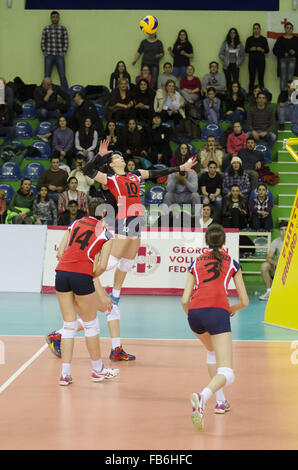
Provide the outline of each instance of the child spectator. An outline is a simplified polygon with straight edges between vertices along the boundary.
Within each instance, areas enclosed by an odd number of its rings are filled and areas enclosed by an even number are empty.
[[[48,196],[48,190],[46,186],[41,186],[39,189],[38,194],[33,203],[33,215],[35,219],[35,224],[40,225],[57,225],[57,210],[54,202]]]

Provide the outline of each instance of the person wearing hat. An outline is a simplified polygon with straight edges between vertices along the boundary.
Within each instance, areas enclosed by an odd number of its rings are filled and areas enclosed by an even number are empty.
[[[224,173],[222,188],[223,192],[223,195],[231,195],[231,189],[234,184],[239,185],[240,191],[241,196],[246,197],[250,194],[250,182],[248,174],[243,170],[242,164],[242,160],[238,156],[234,156],[231,161],[231,166],[228,172]]]

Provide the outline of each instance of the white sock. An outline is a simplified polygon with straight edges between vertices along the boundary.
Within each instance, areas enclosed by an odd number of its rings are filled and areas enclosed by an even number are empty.
[[[66,377],[67,376],[71,376],[71,364],[69,363],[62,363],[62,376]]]
[[[220,389],[216,392],[216,401],[219,402],[225,402],[226,400],[226,398],[223,392],[223,389],[222,388]]]
[[[272,288],[267,288],[267,293],[270,293],[271,289]]]
[[[103,364],[101,359],[94,361],[92,361],[92,369],[99,372],[102,370]]]
[[[118,290],[113,288],[112,293],[113,296],[117,298],[121,297],[120,296],[120,294],[121,290]]]
[[[112,338],[112,349],[115,349],[116,347],[120,347],[120,338]]]
[[[207,402],[211,397],[213,393],[208,387],[206,387],[202,390],[201,395],[203,398],[203,400],[204,406]]]

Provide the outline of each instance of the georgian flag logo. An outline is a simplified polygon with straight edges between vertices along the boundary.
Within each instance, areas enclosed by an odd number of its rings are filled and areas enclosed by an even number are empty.
[[[146,275],[150,274],[156,270],[159,266],[161,262],[161,258],[159,253],[156,248],[148,245],[142,245],[139,249],[131,272],[136,275]]]

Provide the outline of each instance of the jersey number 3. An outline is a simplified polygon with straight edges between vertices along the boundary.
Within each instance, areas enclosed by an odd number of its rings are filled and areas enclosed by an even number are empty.
[[[220,276],[220,272],[218,268],[218,263],[216,262],[211,262],[206,264],[203,266],[207,267],[211,266],[211,268],[207,270],[207,273],[212,273],[214,274],[210,277],[204,280],[203,282],[208,282],[212,281],[216,279]]]
[[[80,249],[83,250],[89,245],[89,241],[94,231],[88,230],[85,231],[79,235],[78,232],[80,229],[80,227],[78,227],[74,229],[72,236],[69,243],[69,246],[71,246],[73,242],[80,244]]]

